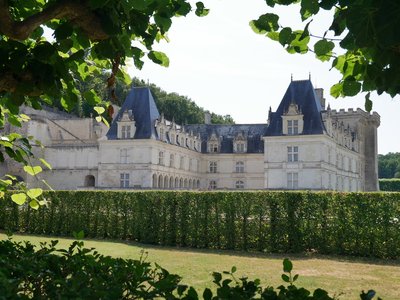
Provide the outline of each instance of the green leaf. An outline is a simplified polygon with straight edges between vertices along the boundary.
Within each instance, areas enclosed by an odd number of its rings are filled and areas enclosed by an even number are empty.
[[[237,270],[236,266],[232,266],[231,271],[231,273],[235,273]]]
[[[26,172],[30,175],[33,176],[39,174],[41,171],[42,173],[42,168],[39,166],[33,166],[35,167],[29,166],[24,166],[23,168],[25,172]]]
[[[343,95],[346,96],[354,96],[358,94],[360,92],[361,88],[361,83],[351,79],[352,78],[346,78],[343,83]]]
[[[281,275],[282,280],[288,283],[290,282],[290,279],[288,275],[284,274]]]
[[[150,51],[148,55],[148,56],[153,62],[162,65],[160,66],[168,67],[169,65],[169,58],[162,52],[154,51]]]
[[[96,115],[95,120],[100,123],[102,121],[102,117],[101,116],[97,116]]]
[[[37,198],[41,195],[42,195],[43,191],[41,188],[33,188],[35,189],[30,189],[27,191],[27,195],[32,199],[36,199]]]
[[[43,158],[39,158],[39,159],[44,166],[51,170],[52,170],[52,168],[50,164],[44,159]]]
[[[19,205],[23,205],[26,201],[27,196],[25,195],[27,194],[22,193],[19,193],[11,195],[11,197],[12,201]]]
[[[40,206],[37,200],[33,199],[29,202],[29,206],[33,209],[35,210],[39,209]]]
[[[300,11],[302,18],[303,21],[310,17],[311,16],[318,13],[319,9],[319,7],[318,0],[302,0],[301,3],[301,11]]]
[[[197,2],[196,5],[196,9],[195,14],[200,17],[202,17],[208,15],[209,11],[209,9],[206,9],[203,3],[201,2]]]
[[[275,14],[269,13],[262,15],[256,20],[253,20],[249,23],[251,28],[253,29],[253,31],[259,34],[263,34],[267,32],[276,31],[279,29],[279,23],[278,25],[279,16]]]
[[[103,107],[98,106],[94,107],[94,110],[100,115],[104,113],[105,112],[105,108]]]
[[[298,279],[299,275],[297,273],[293,278],[293,282],[294,282]]]
[[[331,96],[334,96],[332,97],[337,98],[343,94],[343,84],[344,83],[340,82],[336,84],[335,84],[331,87],[330,92]]]
[[[57,41],[65,39],[71,36],[73,32],[73,28],[71,24],[68,22],[64,22],[57,27],[54,32],[54,35],[57,40]]]
[[[325,61],[330,59],[334,46],[335,46],[333,42],[322,39],[323,40],[319,40],[314,46],[314,50],[317,58],[321,60],[321,61]]]
[[[164,33],[168,31],[172,23],[171,19],[169,18],[164,17],[158,14],[157,13],[154,17],[154,20],[156,24],[160,27],[162,33]]]
[[[373,106],[373,102],[370,99],[370,93],[367,93],[366,97],[365,95],[365,109],[368,113],[369,112],[371,111]]]
[[[95,105],[101,103],[101,99],[98,96],[96,92],[92,89],[90,90],[88,90],[83,93],[83,97],[84,97],[88,104],[93,105]],[[101,108],[103,107],[99,107],[97,108]]]
[[[279,34],[279,41],[284,47],[286,44],[290,44],[291,42],[295,37],[296,36],[292,34],[292,32],[291,28],[287,27],[286,27],[282,29]]]
[[[283,261],[283,271],[286,272],[290,273],[292,270],[293,266],[291,261],[287,258],[286,257]]]
[[[206,300],[211,300],[213,295],[210,289],[209,288],[205,288],[204,292],[203,293],[203,299]]]

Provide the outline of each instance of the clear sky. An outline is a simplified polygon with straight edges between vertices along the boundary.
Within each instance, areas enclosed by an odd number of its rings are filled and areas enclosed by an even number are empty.
[[[348,98],[335,99],[329,95],[329,88],[340,79],[340,74],[335,70],[330,70],[330,62],[321,63],[312,53],[304,55],[287,53],[281,45],[264,36],[255,34],[248,25],[249,21],[271,10],[263,0],[204,0],[205,6],[211,9],[208,16],[202,18],[196,17],[193,12],[190,16],[175,19],[168,35],[170,42],[156,45],[155,49],[166,53],[170,59],[170,66],[165,68],[146,61],[142,71],[129,67],[129,74],[154,83],[167,91],[189,96],[198,106],[222,115],[230,114],[237,123],[265,123],[269,107],[276,110],[290,82],[291,74],[294,80],[307,79],[310,73],[314,87],[325,88],[324,95],[332,109],[349,108],[364,108],[364,95]],[[400,98],[374,94],[371,98],[374,102],[373,109],[381,115],[381,125],[378,130],[378,152],[384,154],[391,152],[400,152],[400,137],[397,132],[400,114]],[[274,10],[281,15],[280,24],[286,26],[293,26],[297,29],[303,28],[298,11],[299,7],[288,8],[284,7]],[[323,35],[323,30],[329,27],[331,19],[330,13],[326,12],[319,19],[312,22],[310,28],[313,34]]]

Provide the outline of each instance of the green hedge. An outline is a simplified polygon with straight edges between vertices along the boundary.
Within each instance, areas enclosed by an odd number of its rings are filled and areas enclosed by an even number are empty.
[[[282,253],[312,251],[327,254],[339,254],[365,256],[384,258],[400,258],[400,193],[344,193],[322,192],[197,192],[161,191],[126,192],[100,191],[57,191],[44,194],[51,203],[48,207],[35,211],[27,207],[19,207],[10,200],[0,201],[0,229],[21,232],[62,236],[67,236],[82,229],[87,237],[101,238],[129,239],[145,243],[202,248],[247,250]]]
[[[395,191],[400,192],[400,179],[396,178],[392,178],[394,179],[379,179],[379,186],[381,191]]]

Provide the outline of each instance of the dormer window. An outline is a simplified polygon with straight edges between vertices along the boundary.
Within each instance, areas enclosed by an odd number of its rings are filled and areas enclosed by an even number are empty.
[[[117,137],[120,139],[130,139],[134,137],[135,132],[136,128],[134,118],[133,120],[133,115],[131,110],[130,110],[125,111],[117,122],[118,130]]]
[[[293,102],[289,106],[282,116],[282,134],[287,135],[295,135],[302,134],[304,125],[303,116],[304,116],[298,106],[298,105]]]
[[[218,138],[215,133],[213,133],[208,141],[207,146],[209,154],[210,153],[218,153],[220,148],[220,143]]]
[[[124,139],[129,139],[131,136],[131,126],[129,125],[122,125],[121,134],[121,138]]]
[[[235,153],[246,153],[247,151],[247,139],[242,132],[240,132],[235,136],[233,144],[233,149]]]
[[[298,128],[299,126],[299,121],[297,120],[287,120],[287,123],[288,135],[297,135],[299,132]]]

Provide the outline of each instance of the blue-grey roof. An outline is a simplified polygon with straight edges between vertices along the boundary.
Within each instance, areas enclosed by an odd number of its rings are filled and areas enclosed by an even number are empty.
[[[266,134],[266,136],[277,136],[282,135],[282,116],[292,102],[297,104],[303,115],[304,125],[302,134],[322,134],[324,129],[321,114],[322,107],[320,101],[316,95],[314,89],[310,80],[300,80],[298,81],[292,81],[289,86],[276,112],[271,113],[269,117],[270,121]]]
[[[123,112],[127,111],[132,110],[133,116],[135,121],[136,129],[134,139],[147,139],[156,137],[155,126],[155,122],[159,117],[160,115],[151,92],[148,87],[132,87],[116,117],[114,119],[110,126],[110,128],[106,135],[108,139],[117,139],[117,120],[122,116]]]
[[[213,133],[220,139],[221,145],[220,153],[233,153],[233,141],[236,136],[241,133],[247,140],[247,153],[263,153],[264,149],[264,144],[262,138],[265,134],[267,129],[267,124],[242,124],[226,125],[204,124],[198,124],[194,125],[185,125],[185,131],[188,132],[192,131],[195,135],[199,134],[202,141],[202,146],[201,153],[207,153],[207,142]]]

